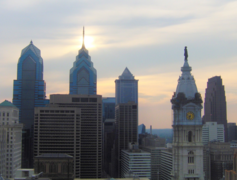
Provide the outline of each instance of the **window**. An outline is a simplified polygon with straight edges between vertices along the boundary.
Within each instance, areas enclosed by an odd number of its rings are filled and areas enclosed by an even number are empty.
[[[188,142],[192,142],[192,131],[189,131],[188,134]]]
[[[194,162],[194,152],[192,151],[191,150],[188,154],[188,164],[193,164]]]
[[[188,172],[188,174],[194,174],[194,169],[189,169]]]

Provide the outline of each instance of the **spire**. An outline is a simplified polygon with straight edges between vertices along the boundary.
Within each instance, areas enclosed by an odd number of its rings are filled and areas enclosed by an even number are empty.
[[[32,40],[31,39],[30,44],[33,44]]]
[[[84,25],[83,27],[83,37],[82,48],[85,48],[84,39],[85,34],[84,29]]]

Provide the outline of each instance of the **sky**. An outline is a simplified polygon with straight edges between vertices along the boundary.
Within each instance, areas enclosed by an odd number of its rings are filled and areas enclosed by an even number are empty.
[[[214,76],[221,76],[225,87],[227,106],[227,116],[228,122],[237,122],[237,42],[237,1],[227,0],[188,0],[168,0],[164,1],[158,0],[116,0],[112,1],[104,0],[33,0],[0,0],[0,7],[0,74],[0,102],[6,99],[12,101],[13,80],[17,78],[17,63],[22,49],[28,45],[32,39],[35,46],[41,50],[41,55],[44,61],[44,79],[46,83],[47,98],[50,94],[59,93],[65,94],[69,93],[69,72],[81,46],[83,25],[85,27],[86,45],[97,72],[97,93],[105,97],[113,97],[115,93],[115,80],[123,71],[127,67],[139,82],[139,124],[145,124],[148,129],[150,125],[154,128],[172,128],[172,113],[170,100],[176,88],[178,79],[181,74],[180,68],[184,65],[184,46],[188,46],[189,64],[193,68],[192,72],[198,89],[204,101],[206,87],[208,79]]]

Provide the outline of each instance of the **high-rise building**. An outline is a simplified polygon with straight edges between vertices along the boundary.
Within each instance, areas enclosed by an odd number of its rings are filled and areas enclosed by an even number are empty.
[[[46,107],[39,107],[35,108],[35,132],[34,151],[35,157],[44,153],[64,153],[73,156],[74,160],[74,177],[79,178],[101,178],[102,174],[102,97],[99,95],[58,95],[50,95],[50,104]]]
[[[227,124],[228,132],[228,140],[229,142],[235,140],[237,140],[237,128],[236,123],[229,123]]]
[[[201,118],[202,100],[201,95],[198,93],[194,78],[191,74],[191,68],[188,63],[188,55],[187,48],[186,46],[184,52],[185,58],[183,67],[181,68],[182,74],[179,78],[177,88],[171,100],[173,112],[173,129],[174,133],[173,138],[173,151],[172,149],[173,157],[172,180],[191,179],[195,179],[204,180],[203,165],[203,155],[202,132],[202,122]]]
[[[207,122],[203,125],[202,130],[202,137],[203,143],[204,145],[208,144],[209,141],[213,141],[224,142],[224,125],[222,124],[217,124],[217,122]]]
[[[0,103],[0,173],[6,178],[14,178],[17,169],[21,168],[21,155],[22,135],[22,131],[23,125],[19,123],[19,109],[9,101],[5,100],[4,102]]]
[[[115,85],[116,105],[122,103],[126,103],[130,101],[137,103],[138,103],[138,80],[136,80],[127,67],[126,67],[121,76],[118,77],[120,78],[115,80]]]
[[[88,51],[85,47],[84,40],[84,26],[83,28],[83,40],[82,47],[79,51],[79,53],[76,57],[76,61],[73,63],[73,67],[70,70],[70,94],[92,95],[95,95],[97,91],[97,87],[96,89],[97,83],[97,74],[96,70],[93,66],[93,62],[91,61],[91,57],[89,56]]]
[[[49,102],[45,99],[46,97],[46,85],[43,79],[43,61],[40,50],[34,45],[32,40],[29,45],[22,50],[21,55],[18,62],[17,69],[17,80],[14,80],[13,95],[13,104],[19,108],[19,122],[24,124],[23,128],[22,151],[22,167],[25,168],[33,167],[33,135],[34,113],[34,107],[42,107]]]
[[[171,177],[171,173],[172,169],[173,161],[172,149],[170,147],[169,149],[163,150],[162,149],[160,156],[161,154],[161,160],[160,162],[161,166],[158,173],[159,173],[159,179],[156,180],[169,180],[173,177]]]
[[[113,97],[104,97],[102,98],[103,106],[102,104],[103,114],[103,122],[107,119],[115,119],[115,98]]]
[[[137,148],[139,147],[137,145],[133,145],[133,147],[126,150],[122,150],[121,155],[121,177],[124,178],[125,178],[127,173],[129,173],[129,171],[133,172],[134,175],[140,178],[145,177],[150,179],[151,175],[151,153],[150,153]]]
[[[117,105],[115,111],[116,115],[116,141],[115,139],[116,146],[115,144],[116,152],[116,158],[117,168],[116,166],[117,171],[117,175],[115,176],[120,177],[121,175],[121,151],[123,150],[127,150],[129,147],[129,143],[138,143],[138,133],[137,135],[138,129],[138,108],[137,103],[131,102],[127,102],[129,103],[119,104]]]
[[[227,120],[226,105],[226,101],[224,85],[222,84],[222,80],[220,76],[216,76],[209,79],[208,79],[206,91],[205,95],[204,112],[203,121],[206,122],[216,122],[219,124],[223,124],[225,129],[225,142],[229,141],[228,140]]]
[[[145,134],[146,132],[146,126],[143,124],[142,124],[138,126],[138,134]]]

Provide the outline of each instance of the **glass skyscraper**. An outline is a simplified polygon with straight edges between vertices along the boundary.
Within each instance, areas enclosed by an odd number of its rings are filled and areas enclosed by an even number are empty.
[[[83,29],[83,40],[82,47],[79,51],[79,53],[77,57],[76,55],[76,60],[73,64],[73,66],[70,70],[70,94],[92,95],[95,95],[97,90],[96,88],[97,84],[97,74],[96,70],[93,66],[93,62],[91,61],[91,57],[89,56],[88,51],[85,47],[84,42],[84,27]]]
[[[45,82],[43,79],[43,61],[40,50],[35,46],[33,45],[32,40],[29,45],[22,50],[21,55],[18,61],[17,70],[17,80],[14,80],[13,95],[13,104],[19,108],[19,122],[24,124],[23,131],[22,166],[23,168],[33,167],[33,158],[32,154],[33,150],[33,140],[32,136],[33,136],[34,112],[34,107],[41,107],[48,103],[48,100],[46,100],[46,94],[45,92],[46,88]]]
[[[120,75],[118,80],[117,78],[115,81],[116,89],[115,87],[116,104],[132,102],[138,103],[138,80],[136,80],[127,67],[126,67],[121,76]]]

